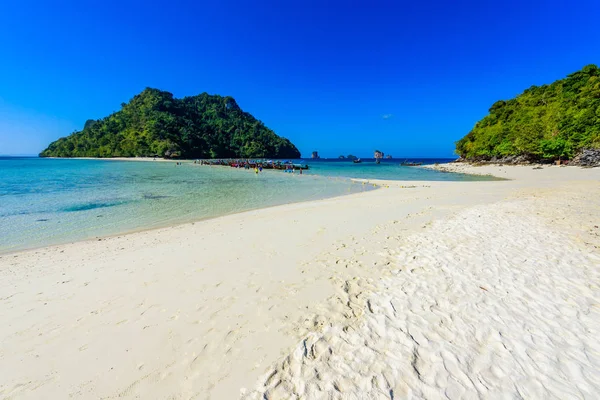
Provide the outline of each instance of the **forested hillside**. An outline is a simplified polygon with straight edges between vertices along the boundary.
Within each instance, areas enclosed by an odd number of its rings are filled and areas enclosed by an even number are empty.
[[[170,93],[151,88],[147,88],[126,104],[122,104],[122,109],[100,120],[88,120],[85,124],[84,129],[51,143],[39,156],[46,157],[124,157],[149,156],[195,158],[227,158],[232,157],[255,158],[263,157],[276,158],[299,158],[300,154],[297,148],[288,140],[277,135],[249,113],[242,111],[233,98],[203,93],[199,95],[177,99]]]
[[[476,124],[472,131],[456,143],[456,151],[462,158],[474,160],[485,160],[516,157],[529,160],[552,160],[560,158],[571,158],[584,148],[600,148],[600,69],[594,65],[588,65],[581,70],[573,73],[562,79],[548,85],[530,87],[514,99],[496,101],[489,110],[489,114]]]

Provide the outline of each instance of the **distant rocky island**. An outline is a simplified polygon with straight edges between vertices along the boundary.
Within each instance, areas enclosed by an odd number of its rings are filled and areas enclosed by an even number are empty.
[[[570,159],[572,164],[587,165],[600,165],[600,69],[594,65],[589,65],[551,84],[531,87],[515,98],[495,102],[489,110],[489,114],[476,124],[472,131],[456,143],[456,152],[464,161],[484,161],[512,163],[543,162]]]
[[[88,120],[82,130],[53,142],[39,156],[44,157],[143,157],[190,158],[300,158],[300,152],[290,141],[279,136],[250,114],[240,108],[233,97],[204,94],[176,99],[171,93],[151,88],[146,88],[127,103],[123,103],[120,110],[100,120]]]

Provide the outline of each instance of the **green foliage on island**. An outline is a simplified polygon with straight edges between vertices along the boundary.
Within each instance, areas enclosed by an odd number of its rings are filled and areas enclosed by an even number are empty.
[[[556,81],[550,85],[532,86],[514,99],[495,102],[489,110],[489,114],[476,124],[472,131],[456,143],[456,151],[462,158],[488,160],[494,158],[504,158],[512,156],[523,156],[529,159],[540,160],[547,159],[570,158],[583,148],[600,148],[600,69],[594,65],[588,65],[581,70],[571,74],[564,79]]]
[[[39,156],[46,157],[126,157],[149,156],[195,158],[300,158],[300,152],[290,141],[277,135],[249,113],[242,111],[233,98],[206,94],[176,99],[171,93],[150,88],[146,88],[118,111],[100,120],[89,120],[84,124],[84,129],[51,143]]]

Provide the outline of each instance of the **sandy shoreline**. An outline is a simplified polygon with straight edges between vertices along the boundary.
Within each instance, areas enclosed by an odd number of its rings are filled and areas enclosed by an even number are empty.
[[[129,161],[152,162],[177,162],[194,161],[192,160],[166,159],[158,157],[159,158],[147,157],[44,157],[50,159],[56,159],[79,160],[95,160],[118,161]]]
[[[585,169],[580,167],[563,165],[559,166],[552,164],[509,165],[505,164],[487,164],[475,165],[463,162],[454,162],[456,163],[434,164],[421,166],[420,168],[429,169],[444,172],[469,174],[473,175],[488,176],[509,179],[521,179],[523,173],[527,174],[531,171],[552,170],[553,174],[551,178],[560,180],[563,176],[567,179],[573,176],[573,171]],[[545,177],[545,174],[538,174]]]
[[[170,223],[153,227],[145,227],[107,235],[100,235],[84,239],[61,243],[51,244],[43,246],[31,247],[23,249],[10,250],[4,251],[0,250],[0,258],[6,256],[17,255],[21,253],[29,252],[52,248],[52,247],[77,245],[116,238],[120,238],[125,236],[147,232],[156,232],[157,234],[161,231],[179,228],[183,228],[208,221],[225,217],[275,208],[282,207],[287,207],[296,204],[309,203],[329,199],[334,199],[340,197],[354,196],[363,194],[363,192],[339,195],[318,200],[307,200],[278,205],[269,205],[242,211],[234,211],[227,214],[211,217],[202,218],[184,222]],[[364,183],[369,185],[369,190],[372,190],[391,187],[389,181],[383,181],[364,179],[349,179],[358,183]],[[412,188],[415,186],[407,183],[403,188]],[[273,171],[264,171],[261,173],[277,173]],[[427,187],[426,182],[421,186]]]
[[[268,398],[309,397],[360,398],[367,395],[400,398],[518,395],[532,398],[589,396],[600,389],[593,376],[600,373],[599,347],[594,332],[600,330],[598,310],[600,277],[598,273],[600,169],[523,167],[468,167],[460,172],[490,173],[513,180],[485,182],[379,182],[385,189],[341,197],[257,210],[178,226],[0,256],[0,306],[3,313],[0,392],[2,398],[169,398]]]

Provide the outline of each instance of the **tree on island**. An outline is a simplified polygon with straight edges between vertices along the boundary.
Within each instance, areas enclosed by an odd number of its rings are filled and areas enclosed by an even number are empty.
[[[465,159],[488,160],[516,157],[533,161],[554,160],[572,157],[583,149],[600,148],[600,69],[594,65],[588,66],[548,85],[532,86],[517,97],[506,101],[502,100],[495,102],[489,110],[489,114],[477,123],[471,131],[456,143],[456,153]]]
[[[290,141],[277,135],[260,121],[241,109],[232,97],[204,94],[176,99],[171,93],[151,88],[146,88],[118,111],[102,119],[86,121],[83,130],[53,142],[39,155],[43,157],[125,157],[148,156],[195,158],[300,158],[300,152]]]

